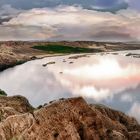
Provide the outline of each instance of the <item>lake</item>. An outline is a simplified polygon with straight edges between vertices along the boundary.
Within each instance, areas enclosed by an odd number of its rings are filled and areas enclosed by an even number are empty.
[[[75,58],[76,55],[72,55],[51,57],[36,60],[28,62],[23,64],[6,70],[0,73],[0,89],[5,90],[9,96],[16,95],[22,95],[26,97],[30,102],[33,106],[37,107],[38,105],[43,104],[55,99],[72,97],[83,96],[89,103],[102,104],[106,105],[110,107],[124,112],[130,115],[136,117],[140,122],[140,58],[136,58],[129,56],[124,56],[130,52],[140,54],[140,51],[132,51],[116,52],[120,54],[113,53],[88,55],[81,57]]]

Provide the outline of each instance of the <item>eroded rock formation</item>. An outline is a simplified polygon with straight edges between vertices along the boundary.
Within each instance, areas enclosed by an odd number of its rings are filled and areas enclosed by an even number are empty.
[[[0,111],[1,115],[0,132],[0,140],[140,140],[140,126],[137,121],[133,118],[129,117],[122,113],[103,106],[97,105],[88,105],[83,98],[63,99],[41,107],[40,109],[33,109],[33,108],[24,97],[17,96],[13,97],[0,97]]]

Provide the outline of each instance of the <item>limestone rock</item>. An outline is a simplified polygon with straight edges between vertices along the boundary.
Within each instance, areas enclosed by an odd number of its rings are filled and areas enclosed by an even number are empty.
[[[31,111],[32,107],[29,104],[25,98],[14,97],[14,100],[11,103],[10,101],[13,97],[3,97],[6,99],[0,99],[0,103],[3,102],[3,108],[6,110],[7,109],[13,113],[13,115],[11,115],[5,119],[4,118],[0,124],[0,140],[12,140],[10,139],[19,140],[140,140],[140,126],[137,121],[133,118],[129,117],[122,113],[103,106],[95,105],[88,105],[83,98],[79,97],[80,98],[74,98],[56,101],[48,105],[43,106],[42,108]],[[4,100],[8,100],[10,102],[5,103],[4,104]],[[7,107],[9,103],[9,109]],[[20,106],[16,106],[17,103]],[[12,109],[13,106],[13,111]]]

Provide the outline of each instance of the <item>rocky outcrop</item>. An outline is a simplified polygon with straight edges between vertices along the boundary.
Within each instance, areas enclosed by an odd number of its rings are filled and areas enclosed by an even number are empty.
[[[34,109],[29,103],[27,99],[25,97],[19,96],[8,97],[4,96],[0,96],[0,120],[2,121],[6,119],[8,117],[13,115],[17,115],[22,114],[24,113],[33,111]]]
[[[5,44],[1,44],[3,45],[0,45],[0,71],[1,71],[9,67],[14,66],[18,64],[20,64],[24,62],[25,62],[30,59],[28,56],[24,55],[22,55],[14,53],[14,48],[12,47],[6,46]]]
[[[140,126],[137,121],[133,118],[129,117],[122,113],[103,106],[95,105],[89,105],[85,102],[83,98],[62,99],[58,101],[53,102],[50,104],[42,106],[40,109],[33,109],[26,99],[20,96],[14,97],[0,97],[0,111],[3,118],[0,124],[0,140],[59,140],[140,140]]]

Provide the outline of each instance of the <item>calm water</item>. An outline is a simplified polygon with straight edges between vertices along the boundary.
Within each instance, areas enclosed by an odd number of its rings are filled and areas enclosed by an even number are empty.
[[[32,105],[37,106],[45,103],[51,100],[58,99],[62,97],[70,97],[81,96],[85,97],[88,102],[93,103],[99,103],[107,105],[111,107],[122,111],[130,115],[135,116],[140,122],[140,58],[135,58],[123,56],[128,52],[120,52],[120,55],[114,55],[110,54],[104,55],[96,54],[98,55],[90,55],[76,59],[69,59],[70,55],[68,56],[52,57],[28,62],[22,65],[11,68],[1,73],[0,74],[0,88],[6,91],[10,95],[16,95],[18,94],[27,97]],[[48,65],[44,68],[42,65],[53,61],[57,62],[54,64]],[[140,50],[135,52],[140,53]]]

